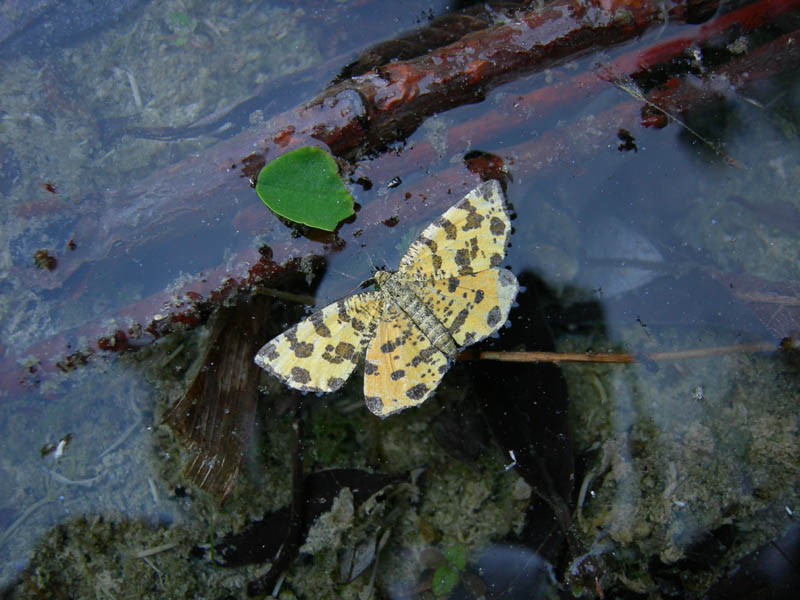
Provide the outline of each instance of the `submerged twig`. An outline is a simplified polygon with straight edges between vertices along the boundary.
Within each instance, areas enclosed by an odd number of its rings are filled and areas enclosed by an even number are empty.
[[[705,137],[677,116],[671,112],[648,99],[644,95],[635,83],[628,80],[617,78],[613,78],[611,81],[616,87],[655,110],[676,123],[683,128],[713,151],[721,158],[730,165],[739,169],[744,169],[743,165],[724,151],[721,144],[713,142]]]
[[[30,515],[41,507],[55,500],[55,496],[47,496],[34,503],[24,510],[22,514],[0,535],[0,547],[11,535]]]
[[[176,542],[169,542],[161,545],[141,550],[133,553],[133,557],[142,559],[162,552],[170,550],[176,547],[179,544]]]
[[[83,487],[93,487],[101,478],[102,474],[99,474],[93,477],[84,479],[76,480],[70,479],[51,469],[44,469],[56,482],[66,485],[75,485]]]
[[[304,304],[313,306],[317,303],[313,296],[301,294],[296,294],[272,288],[261,286],[255,286],[253,290],[254,293],[292,302],[300,304]]]
[[[621,353],[595,353],[589,352],[579,353],[537,352],[505,352],[485,351],[477,354],[466,352],[461,354],[459,358],[468,360],[473,359],[533,363],[537,362],[556,363],[570,362],[575,363],[633,363],[645,361],[656,361],[677,360],[738,353],[772,352],[778,349],[775,344],[768,342],[757,342],[757,343],[710,347],[667,352],[660,352],[645,354]]]
[[[117,70],[120,71],[126,75],[133,97],[135,105],[139,111],[143,110],[143,104],[138,84],[132,72],[128,69],[124,67],[116,67]]]
[[[125,430],[111,445],[98,455],[98,459],[102,458],[106,455],[113,451],[126,441],[127,439],[135,430],[142,422],[142,418],[140,416],[136,421]]]

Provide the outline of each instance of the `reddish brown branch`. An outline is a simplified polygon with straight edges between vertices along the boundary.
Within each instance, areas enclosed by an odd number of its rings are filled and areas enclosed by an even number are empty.
[[[637,0],[557,0],[544,8],[517,14],[513,20],[465,36],[456,42],[409,61],[392,63],[334,86],[314,100],[286,116],[285,123],[274,121],[264,137],[263,155],[268,155],[287,146],[306,142],[309,137],[325,143],[337,155],[346,155],[366,145],[373,150],[408,136],[425,117],[462,105],[480,101],[490,89],[533,70],[541,70],[568,58],[574,58],[584,52],[614,45],[637,36],[654,24],[662,23],[664,16],[662,3]],[[681,20],[686,16],[685,2],[677,2],[668,10],[671,18]],[[716,0],[699,0],[692,5],[716,7]]]
[[[478,118],[451,127],[446,134],[448,147],[474,147],[534,120],[544,118],[570,104],[583,101],[615,81],[631,79],[648,72],[658,66],[680,58],[688,48],[705,44],[719,45],[720,40],[749,33],[768,22],[798,8],[798,0],[763,0],[746,6],[701,25],[685,29],[678,34],[645,48],[626,53],[596,70],[587,71],[534,90],[522,96],[510,96],[498,108],[487,111]],[[787,36],[783,40],[770,43],[733,61],[730,65],[716,70],[721,75],[731,75],[731,88],[780,72],[791,72],[798,62],[795,56],[799,51],[792,47],[792,40]],[[420,141],[398,157],[378,157],[367,165],[366,169],[372,178],[377,180],[386,179],[412,171],[420,164],[429,164],[437,159],[436,151],[429,142]],[[700,90],[684,82],[678,87],[672,85],[649,100],[657,104],[663,103],[665,109],[679,112],[691,106],[697,106],[712,100],[711,90]],[[773,68],[765,67],[763,61],[775,60]]]

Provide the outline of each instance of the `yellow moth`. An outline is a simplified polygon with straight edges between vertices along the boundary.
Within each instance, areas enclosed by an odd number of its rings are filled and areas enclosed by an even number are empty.
[[[303,391],[332,392],[344,384],[360,360],[364,357],[364,393],[367,406],[374,414],[383,417],[423,402],[432,394],[460,349],[491,335],[505,323],[519,288],[516,278],[510,271],[501,268],[511,227],[501,188],[495,180],[479,185],[427,227],[411,245],[395,271],[377,270],[373,276],[377,289],[356,294],[328,305],[270,341],[256,355],[255,362],[293,388]]]

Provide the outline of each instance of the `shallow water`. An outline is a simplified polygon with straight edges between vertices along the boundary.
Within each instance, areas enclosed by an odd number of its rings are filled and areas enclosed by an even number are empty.
[[[235,487],[223,508],[182,475],[188,452],[163,423],[164,412],[186,391],[215,338],[214,319],[157,340],[126,335],[138,352],[99,352],[98,336],[145,327],[175,290],[210,293],[205,281],[229,272],[240,278],[259,247],[300,248],[325,256],[326,267],[288,291],[315,295],[318,306],[355,291],[376,266],[393,267],[422,228],[477,183],[463,165],[464,154],[477,149],[500,157],[509,175],[505,193],[516,217],[506,263],[525,287],[505,329],[485,346],[492,350],[632,353],[638,363],[536,365],[479,361],[457,364],[427,403],[381,422],[364,408],[359,376],[332,396],[302,398],[304,470],[358,469],[360,486],[383,491],[368,499],[353,499],[356,485],[331,487],[336,502],[315,524],[283,580],[281,597],[353,597],[373,587],[377,598],[430,594],[435,566],[459,580],[454,597],[478,597],[481,584],[508,597],[550,597],[578,590],[627,597],[642,595],[736,597],[725,585],[780,597],[797,561],[798,397],[800,162],[797,146],[799,85],[793,73],[740,87],[711,74],[698,47],[683,54],[685,80],[717,90],[717,102],[676,115],[662,128],[642,126],[642,100],[629,80],[603,80],[603,65],[702,26],[668,23],[617,47],[580,54],[492,89],[483,101],[429,116],[406,142],[356,163],[351,179],[367,177],[372,188],[350,185],[362,212],[338,230],[339,245],[300,238],[268,212],[243,178],[171,211],[169,169],[311,98],[363,49],[444,13],[444,3],[173,2],[146,4],[122,21],[66,47],[1,59],[0,188],[4,211],[0,252],[0,351],[4,360],[0,460],[0,578],[12,597],[183,597],[241,597],[247,583],[269,572],[269,565],[219,566],[223,538],[291,502],[293,396],[265,373],[250,442]],[[545,111],[523,100],[527,94],[594,72],[602,85]],[[272,336],[303,315],[298,305],[276,299],[264,315]],[[251,104],[201,131],[190,126],[246,98],[273,80],[280,83]],[[369,544],[363,575],[340,586],[343,555]],[[525,595],[511,595],[508,571],[524,576]],[[52,272],[33,263],[40,249],[57,259]],[[746,56],[761,40],[760,34],[734,40]],[[782,549],[759,562],[742,558],[769,545]],[[389,485],[369,478],[366,471],[403,475]],[[147,139],[142,132],[175,127],[168,139]],[[776,27],[788,33],[799,23],[791,12]],[[492,127],[494,113],[516,121],[512,128]],[[69,356],[76,368],[44,369]]]

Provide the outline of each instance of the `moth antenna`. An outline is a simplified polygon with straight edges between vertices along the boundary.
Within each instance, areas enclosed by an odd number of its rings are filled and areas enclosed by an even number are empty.
[[[348,273],[334,269],[331,269],[331,271],[337,274],[342,276],[353,280],[357,279],[356,277]]]
[[[345,295],[349,295],[355,292],[363,289],[374,283],[372,276],[366,280],[360,280],[354,275],[337,270],[331,268],[331,271],[337,274],[352,280],[360,281],[358,284],[348,289]]]

